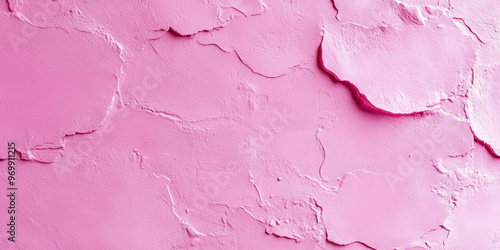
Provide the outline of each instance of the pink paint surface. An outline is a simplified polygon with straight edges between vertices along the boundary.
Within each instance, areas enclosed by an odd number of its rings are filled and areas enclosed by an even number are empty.
[[[0,179],[2,196],[0,203],[1,249],[409,249],[500,249],[500,9],[495,1],[381,0],[330,1],[236,0],[137,1],[9,0],[0,2]],[[15,162],[15,214],[9,214],[10,199],[8,162]],[[9,159],[8,144],[15,141],[16,156]],[[11,216],[15,216],[15,237],[9,232]]]

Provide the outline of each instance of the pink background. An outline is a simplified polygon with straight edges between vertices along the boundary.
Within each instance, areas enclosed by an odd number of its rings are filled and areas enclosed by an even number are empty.
[[[87,0],[0,0],[0,236],[0,249],[418,249],[500,249],[500,3],[496,0],[181,0]],[[16,242],[8,241],[7,142],[16,143]]]

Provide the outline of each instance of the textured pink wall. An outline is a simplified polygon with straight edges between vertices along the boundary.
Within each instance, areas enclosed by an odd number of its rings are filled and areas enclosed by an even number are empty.
[[[500,249],[500,2],[496,0],[230,0],[86,0],[0,0],[0,236],[0,249],[413,249]],[[15,157],[8,154],[11,141],[15,143]]]

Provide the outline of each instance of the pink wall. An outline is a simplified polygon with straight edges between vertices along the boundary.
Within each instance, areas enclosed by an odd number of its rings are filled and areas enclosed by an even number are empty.
[[[87,0],[0,0],[0,249],[354,249],[500,249],[500,5],[498,0],[301,0]]]

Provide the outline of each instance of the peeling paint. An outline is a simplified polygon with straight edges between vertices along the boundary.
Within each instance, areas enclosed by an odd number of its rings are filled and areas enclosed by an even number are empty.
[[[17,228],[16,242],[9,241],[6,232],[0,242],[0,249],[403,249],[495,249],[500,247],[500,180],[500,92],[499,8],[495,1],[435,0],[321,0],[313,2],[289,0],[238,0],[142,1],[0,0],[0,145],[16,142]],[[0,151],[0,182],[6,191],[8,147]],[[9,224],[7,211],[0,214],[1,225]],[[2,209],[10,205],[4,195],[0,202]]]

